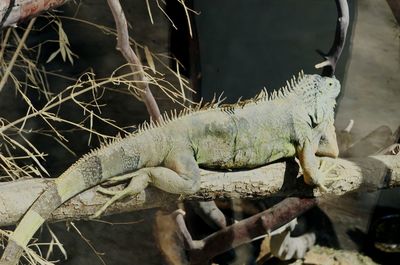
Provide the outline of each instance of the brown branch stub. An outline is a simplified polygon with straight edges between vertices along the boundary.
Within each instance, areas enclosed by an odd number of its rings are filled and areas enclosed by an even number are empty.
[[[336,66],[341,54],[344,47],[345,42],[350,18],[349,17],[349,9],[348,5],[347,0],[335,0],[338,14],[338,17],[336,27],[336,31],[334,41],[330,50],[327,54],[321,54],[326,60],[314,66],[318,69],[323,68],[322,76],[332,76],[335,74]]]
[[[53,9],[64,4],[70,0],[0,0],[0,29],[16,24],[21,21],[30,17],[36,16],[45,11]]]
[[[151,92],[146,78],[142,64],[140,60],[133,50],[130,45],[128,27],[126,18],[119,0],[107,0],[108,4],[110,8],[116,24],[117,35],[117,50],[119,50],[130,65],[132,72],[135,73],[135,79],[138,80],[137,85],[141,91],[140,95],[144,103],[151,118],[155,121],[160,121],[162,116],[161,115],[157,104]]]

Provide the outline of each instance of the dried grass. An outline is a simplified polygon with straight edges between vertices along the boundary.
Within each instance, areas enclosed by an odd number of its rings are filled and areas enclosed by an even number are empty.
[[[47,15],[49,22],[45,27],[51,27],[58,32],[58,40],[47,40],[33,47],[27,47],[26,40],[33,30],[42,30],[34,27],[35,19],[31,20],[22,34],[15,27],[4,30],[0,44],[0,92],[13,87],[17,96],[22,99],[27,108],[25,115],[13,120],[0,117],[0,182],[9,181],[14,181],[20,178],[29,178],[50,176],[43,164],[47,154],[40,150],[30,136],[34,134],[40,134],[53,139],[70,153],[75,154],[69,145],[64,133],[76,130],[87,132],[89,145],[94,135],[104,142],[117,137],[99,132],[94,124],[102,123],[115,129],[121,134],[125,135],[129,133],[126,129],[119,126],[112,120],[102,115],[103,104],[102,99],[105,93],[121,93],[132,96],[132,100],[139,99],[140,90],[133,79],[136,73],[130,72],[130,66],[126,64],[119,67],[107,78],[98,78],[91,72],[84,73],[77,79],[65,75],[61,72],[53,72],[46,70],[46,66],[40,64],[38,59],[44,44],[50,42],[58,43],[58,49],[48,57],[47,62],[53,61],[56,57],[60,56],[64,62],[72,64],[78,57],[72,50],[66,33],[63,28],[62,20],[72,20],[83,23],[103,32],[108,37],[115,38],[116,34],[115,30],[102,25],[72,17]],[[146,80],[153,89],[160,89],[171,101],[184,107],[194,103],[186,96],[189,91],[194,92],[190,87],[189,81],[181,76],[179,70],[182,66],[180,62],[166,54],[154,53],[146,46],[138,43],[131,37],[129,42],[133,48],[145,55],[149,67],[144,67]],[[25,249],[24,258],[31,264],[54,264],[48,260],[55,246],[59,248],[66,258],[66,253],[53,231],[47,227],[52,237],[47,253],[41,253],[39,248],[40,244],[35,241]],[[60,110],[66,103],[71,104],[81,109],[83,117],[82,121],[75,121],[60,115]],[[74,84],[67,87],[58,93],[53,92],[47,80],[48,76],[70,81],[74,80]],[[9,230],[0,230],[0,248],[4,248],[6,240],[10,234]],[[45,102],[40,108],[32,104],[32,94],[39,95]],[[172,73],[180,87],[175,87],[166,77],[165,73]],[[38,129],[30,127],[31,121],[39,121],[45,124],[45,128]],[[173,70],[164,59],[173,60],[178,70]],[[194,12],[185,6],[184,1],[179,1],[185,8],[190,29],[189,12]],[[60,124],[67,124],[71,128],[67,131],[60,130]],[[156,0],[158,6],[172,23],[176,27],[165,12],[161,4]],[[151,21],[153,22],[150,8],[148,8]],[[23,78],[19,78],[21,72],[24,72]]]

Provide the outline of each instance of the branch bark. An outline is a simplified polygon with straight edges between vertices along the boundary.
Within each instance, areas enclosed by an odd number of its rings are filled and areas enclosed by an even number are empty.
[[[293,163],[277,163],[251,170],[232,172],[201,171],[201,188],[198,193],[188,196],[178,196],[160,191],[155,188],[150,188],[136,197],[116,203],[106,210],[105,215],[133,211],[141,209],[160,207],[185,199],[194,200],[209,200],[217,198],[259,198],[271,196],[292,196],[305,197],[322,196],[319,191],[304,184],[302,178],[295,178],[300,175],[293,171]],[[400,186],[400,155],[382,155],[350,160],[323,158],[328,164],[333,163],[337,164],[336,168],[332,170],[333,174],[342,177],[331,185],[327,194],[332,195],[340,195],[354,190],[369,191]],[[48,179],[31,179],[0,184],[0,226],[15,224],[22,216],[33,202],[46,188],[52,180]],[[80,194],[63,205],[54,212],[50,221],[55,221],[87,218],[94,214],[109,198],[96,192],[97,186]]]
[[[14,25],[27,18],[39,15],[41,13],[48,10],[53,9],[64,4],[70,0],[0,0],[0,30],[5,27],[9,26]]]
[[[273,231],[311,208],[316,205],[318,199],[312,198],[286,198],[286,199],[267,210],[240,221],[224,229],[218,231],[201,240],[192,240],[184,224],[183,215],[176,216],[177,223],[184,236],[185,243],[188,247],[188,254],[191,265],[200,265],[209,264],[209,261],[214,257],[236,247],[249,242],[258,237]]]
[[[140,60],[133,50],[130,45],[129,38],[129,34],[128,30],[127,23],[123,10],[120,4],[119,0],[107,0],[109,6],[111,10],[116,24],[117,35],[117,50],[121,51],[122,54],[129,64],[132,71],[135,75],[135,79],[140,92],[140,96],[146,106],[148,112],[153,121],[160,121],[161,115],[157,104],[153,96],[149,87],[148,82],[142,64]]]

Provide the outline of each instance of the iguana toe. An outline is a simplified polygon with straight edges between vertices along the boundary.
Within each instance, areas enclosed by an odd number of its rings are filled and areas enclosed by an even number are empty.
[[[106,195],[113,196],[117,195],[120,191],[121,190],[111,190],[106,188],[100,187],[98,187],[96,191],[102,194]]]
[[[104,194],[114,196],[106,202],[95,214],[90,217],[92,219],[100,217],[108,207],[117,201],[118,201],[129,196],[137,195],[137,191],[133,190],[129,186],[124,189],[119,191],[111,191],[103,188],[99,188],[98,190],[99,192]]]
[[[329,163],[323,160],[320,160],[319,175],[317,179],[317,182],[315,183],[321,191],[322,192],[327,192],[329,188],[325,187],[327,182],[332,182],[338,180],[340,180],[342,177],[332,172],[333,169],[337,167],[337,165],[334,161],[334,163]]]

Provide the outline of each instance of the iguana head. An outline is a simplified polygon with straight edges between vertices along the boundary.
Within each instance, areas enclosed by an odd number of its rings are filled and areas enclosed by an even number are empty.
[[[305,75],[301,81],[299,86],[302,86],[303,93],[302,96],[304,101],[307,105],[307,113],[310,119],[311,125],[313,127],[325,121],[333,120],[334,114],[334,108],[336,104],[336,99],[340,92],[340,82],[336,78],[326,77],[322,77],[319,75]]]
[[[341,86],[339,81],[334,77],[321,77],[322,80],[320,81],[321,85],[319,86],[322,91],[323,95],[324,94],[331,99],[336,100],[337,96],[339,95]]]

